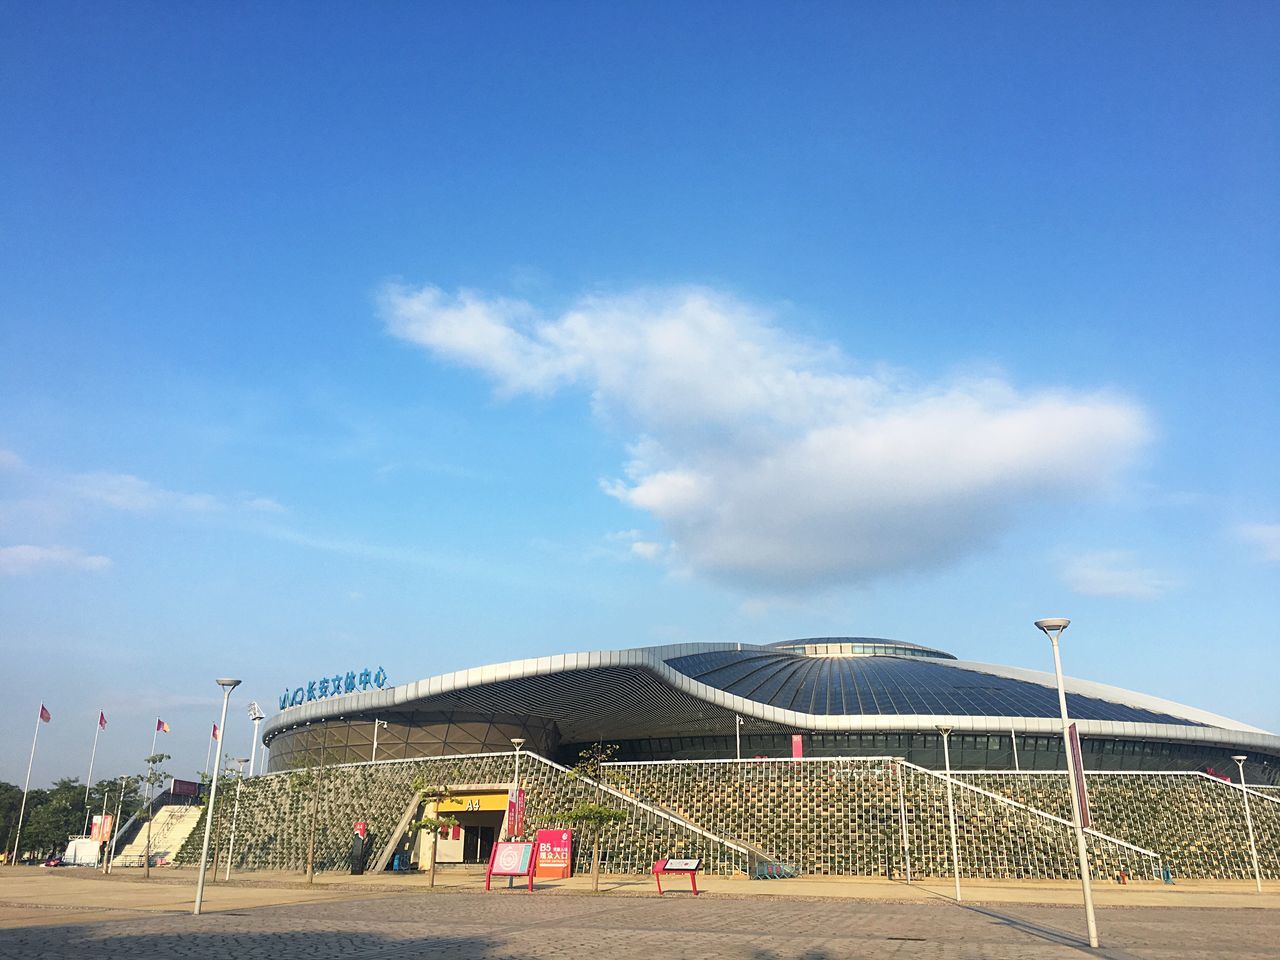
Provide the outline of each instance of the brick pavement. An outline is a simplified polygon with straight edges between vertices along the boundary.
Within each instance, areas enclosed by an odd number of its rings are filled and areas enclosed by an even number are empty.
[[[923,960],[1001,960],[1077,958],[1093,954],[1078,940],[1082,921],[1079,909],[1048,906],[960,906],[944,902],[877,902],[761,897],[739,898],[543,896],[504,890],[493,893],[385,894],[368,898],[279,905],[194,916],[173,913],[119,914],[113,919],[65,917],[56,923],[0,930],[1,960],[58,960],[89,957],[99,960],[200,957],[204,960],[281,960],[300,956],[317,960],[565,960],[660,960],[667,957],[748,960],[841,960],[864,957],[917,958]],[[1227,953],[1240,960],[1272,960],[1280,955],[1280,915],[1270,910],[1137,908],[1111,908],[1098,911],[1104,946],[1099,955],[1115,960],[1218,957]]]

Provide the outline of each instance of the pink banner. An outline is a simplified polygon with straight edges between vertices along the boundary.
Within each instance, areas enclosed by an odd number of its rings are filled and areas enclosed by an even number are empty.
[[[537,831],[536,837],[537,857],[536,876],[540,878],[563,879],[572,876],[572,831],[565,829],[545,829]]]
[[[792,745],[792,758],[800,759],[804,757],[803,744],[803,738],[801,734],[794,734],[791,739]]]

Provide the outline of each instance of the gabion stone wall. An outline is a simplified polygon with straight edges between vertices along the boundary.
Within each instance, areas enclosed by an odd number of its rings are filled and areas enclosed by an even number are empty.
[[[1086,773],[1093,829],[1159,853],[1176,876],[1219,879],[1251,879],[1253,874],[1242,792],[1237,786],[1205,775],[1182,773],[1150,774]],[[956,778],[1064,818],[1070,815],[1069,787],[1064,773],[956,773]],[[1250,790],[1250,808],[1259,858],[1259,868],[1264,877],[1280,878],[1280,804],[1271,792]]]
[[[413,795],[412,781],[421,774],[429,784],[446,784],[452,789],[505,789],[515,775],[512,753],[336,766],[310,772],[318,786],[303,784],[295,773],[272,774],[245,780],[240,797],[233,867],[239,869],[305,870],[313,791],[318,795],[316,870],[347,870],[354,821],[366,821],[375,857],[383,849]],[[602,869],[618,873],[645,873],[662,857],[699,857],[707,873],[724,874],[747,871],[747,854],[647,809],[628,797],[605,792],[601,802],[626,811],[629,819],[606,828],[602,835]],[[567,826],[562,815],[580,800],[596,800],[602,797],[597,787],[528,752],[522,758],[521,781],[526,793],[525,834],[530,839],[538,829]],[[228,845],[235,789],[219,790],[212,847],[225,854]],[[198,862],[203,831],[197,830],[176,858],[185,863]],[[575,842],[575,870],[589,871],[591,852],[589,844]]]
[[[809,760],[691,761],[610,764],[609,769],[623,789],[695,823],[763,851],[771,859],[794,865],[805,874],[904,877],[909,865],[913,877],[950,877],[952,873],[945,781],[940,776],[913,766],[874,759],[813,759]],[[961,877],[1070,879],[1079,875],[1074,833],[1070,825],[955,784],[954,791]],[[1137,878],[1152,878],[1156,868],[1152,859],[1101,838],[1088,838],[1092,868],[1098,876],[1114,876],[1122,870]]]

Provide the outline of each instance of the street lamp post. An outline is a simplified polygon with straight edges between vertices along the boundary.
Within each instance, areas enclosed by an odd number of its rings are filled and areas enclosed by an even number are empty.
[[[229,881],[231,872],[232,858],[234,849],[240,797],[244,776],[244,764],[252,762],[250,758],[238,758],[234,761],[239,767],[239,775],[237,780],[235,797],[229,842],[227,854],[227,861],[224,879]]]
[[[1099,943],[1091,887],[1091,877],[1082,817],[1083,805],[1077,787],[1074,751],[1070,737],[1070,722],[1067,709],[1064,683],[1059,650],[1059,637],[1071,621],[1066,618],[1048,618],[1035,621],[1035,625],[1051,640],[1061,718],[1064,749],[1072,808],[1072,818],[1076,839],[1088,935],[1090,947],[1097,949]],[[1083,784],[1083,771],[1079,771],[1081,781]]]
[[[200,916],[205,882],[205,876],[218,783],[221,764],[215,764],[205,821],[205,826],[193,914]],[[225,729],[225,725],[228,703],[231,691],[242,682],[238,679],[218,678],[215,682],[223,689],[223,702],[219,730]]]
[[[737,760],[741,761],[741,728],[744,722],[742,716],[735,713],[735,755]]]
[[[248,707],[248,715],[253,724],[253,739],[251,743],[251,752],[249,760],[249,777],[253,776],[255,772],[255,765],[257,749],[260,742],[259,735],[260,722],[264,719],[264,714],[256,701],[251,701]]]
[[[375,718],[374,723],[373,739],[371,757],[371,762],[376,762],[376,758],[378,743],[378,732],[380,727],[385,729],[389,722]]]
[[[513,780],[510,794],[509,815],[507,819],[506,830],[508,841],[514,834],[515,819],[520,814],[520,760],[521,750],[525,742],[525,738],[516,737],[510,739],[515,751]],[[508,889],[512,888],[514,878],[508,876]]]
[[[519,802],[520,778],[520,763],[521,751],[526,741],[525,738],[515,737],[510,740],[514,748],[514,771],[510,795],[512,804],[511,811],[513,817],[509,817],[506,830],[508,839],[513,835],[514,818],[518,810]]]
[[[1250,848],[1257,892],[1262,894],[1262,888],[1257,851],[1251,817],[1250,805],[1243,767],[1243,763],[1248,758],[1244,755],[1235,755],[1231,758],[1237,763],[1239,774],[1239,784],[1243,797]]]
[[[950,838],[955,894],[955,901],[960,902],[962,898],[961,893],[958,854],[958,844],[951,769],[949,758],[949,737],[953,727],[940,724],[937,729],[943,740],[944,760],[946,776],[946,788],[950,829]]]

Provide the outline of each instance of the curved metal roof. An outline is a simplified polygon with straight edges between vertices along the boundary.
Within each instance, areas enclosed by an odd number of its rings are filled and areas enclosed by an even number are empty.
[[[944,721],[958,731],[1008,731],[1060,735],[1054,675],[1045,672],[922,656],[803,656],[780,648],[730,643],[698,643],[566,654],[514,661],[443,674],[392,687],[318,699],[285,709],[268,720],[262,732],[265,744],[281,732],[309,723],[457,709],[536,718],[557,724],[565,741],[661,737],[724,732],[738,716],[764,728],[799,731],[928,731]],[[1116,687],[1066,677],[1067,704],[1083,736],[1218,744],[1280,756],[1280,737],[1212,713]]]
[[[1030,681],[1002,677],[959,666],[958,661],[895,655],[849,656],[816,656],[756,648],[698,653],[669,659],[664,662],[694,680],[747,699],[778,708],[814,715],[956,715],[1001,717],[1010,716],[1055,718],[1060,715],[1056,689]],[[1143,723],[1203,725],[1189,718],[1072,692],[1068,697],[1068,709],[1072,719]]]

